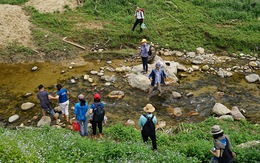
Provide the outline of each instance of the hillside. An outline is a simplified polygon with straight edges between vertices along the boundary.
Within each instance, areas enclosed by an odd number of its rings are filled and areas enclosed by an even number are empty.
[[[260,40],[259,24],[260,14],[260,5],[259,1],[253,0],[242,2],[223,0],[216,2],[212,0],[206,2],[198,0],[156,1],[140,1],[132,0],[128,1],[124,0],[120,1],[110,0],[102,1],[86,1],[83,6],[77,6],[76,1],[68,0],[47,0],[43,2],[22,0],[11,0],[13,1],[0,0],[2,15],[0,28],[3,34],[0,37],[2,48],[0,52],[2,58],[10,55],[19,54],[23,56],[37,56],[44,59],[57,59],[49,57],[55,54],[58,57],[66,55],[69,58],[76,54],[86,53],[93,48],[111,51],[129,49],[136,49],[140,40],[145,37],[150,41],[159,45],[159,47],[179,50],[184,51],[191,51],[198,47],[204,47],[208,52],[229,53],[247,53],[253,55],[259,54]],[[133,16],[136,6],[144,7],[145,11],[145,21],[147,28],[141,33],[131,31],[134,20]],[[78,48],[63,41],[64,36],[69,40],[86,48],[84,49]]]

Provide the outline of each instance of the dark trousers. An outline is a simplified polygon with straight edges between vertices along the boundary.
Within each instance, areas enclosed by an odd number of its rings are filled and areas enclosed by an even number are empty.
[[[96,130],[98,124],[99,133],[102,134],[102,121],[91,121],[92,125],[93,135],[96,135]]]
[[[132,29],[132,31],[134,31],[136,26],[139,24],[140,24],[140,32],[142,32],[141,24],[143,23],[143,19],[136,19],[136,20]]]
[[[143,69],[143,70],[147,72],[148,70],[148,57],[142,57]]]
[[[143,133],[143,131],[141,132],[142,134],[143,142],[146,143],[148,142],[148,138],[149,136],[152,141],[153,150],[157,150],[156,137],[155,133],[154,135],[148,135]]]

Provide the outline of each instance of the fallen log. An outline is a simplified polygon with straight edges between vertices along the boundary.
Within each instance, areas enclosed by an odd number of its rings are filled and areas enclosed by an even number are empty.
[[[63,41],[73,45],[82,49],[86,50],[86,48],[78,44],[74,43],[70,41],[67,41],[66,38],[68,37],[64,37],[63,40]]]

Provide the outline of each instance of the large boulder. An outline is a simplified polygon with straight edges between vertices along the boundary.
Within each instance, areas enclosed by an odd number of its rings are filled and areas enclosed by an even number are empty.
[[[235,120],[240,120],[245,119],[245,118],[241,112],[239,111],[238,107],[234,106],[231,108],[231,114]]]
[[[42,127],[46,125],[49,125],[50,127],[51,122],[51,118],[48,116],[43,116],[40,120],[39,122],[38,120],[37,127]]]
[[[245,77],[245,78],[247,82],[251,83],[255,82],[259,80],[259,75],[257,74],[251,74],[246,76]]]
[[[122,91],[113,91],[109,93],[108,96],[109,98],[113,98],[120,99],[124,97],[125,93]]]
[[[35,104],[30,102],[25,102],[27,103],[23,103],[21,106],[22,111],[23,110],[27,110],[32,108],[36,105]]]
[[[216,114],[221,116],[222,115],[230,114],[231,112],[227,107],[220,103],[215,103],[214,107],[212,109],[212,113]]]
[[[129,84],[131,87],[140,89],[144,91],[147,91],[149,88],[151,83],[150,82],[150,81],[147,76],[139,74],[139,75],[134,74],[130,74],[129,77],[129,81],[128,79]]]

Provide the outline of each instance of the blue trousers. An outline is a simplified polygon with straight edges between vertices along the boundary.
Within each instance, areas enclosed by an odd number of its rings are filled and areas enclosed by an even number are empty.
[[[143,70],[147,72],[148,70],[148,57],[142,57],[143,69]]]

